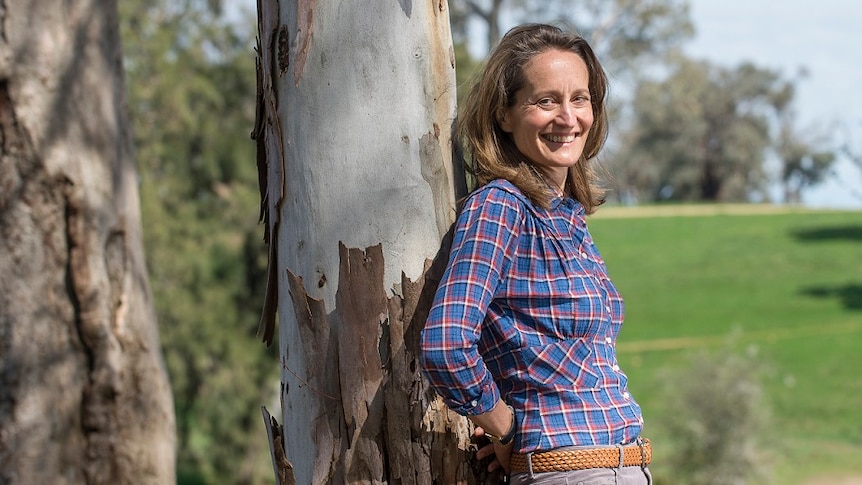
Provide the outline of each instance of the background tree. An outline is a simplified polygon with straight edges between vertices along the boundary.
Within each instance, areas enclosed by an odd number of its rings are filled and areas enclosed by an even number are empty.
[[[509,27],[522,22],[552,22],[567,25],[576,30],[589,41],[616,82],[622,81],[644,69],[653,67],[693,34],[693,28],[689,16],[688,3],[676,0],[549,0],[538,2],[527,0],[452,0],[453,31],[456,42],[470,42],[470,26],[481,25],[486,34],[486,50],[495,45]]]
[[[793,99],[793,83],[782,78],[778,73],[745,63],[733,68],[724,68],[701,61],[679,58],[678,63],[665,79],[640,83],[633,100],[631,127],[623,136],[614,169],[622,198],[643,201],[679,200],[690,201],[729,201],[768,200],[769,177],[765,167],[767,151],[773,149],[784,155],[790,154],[790,148],[782,143],[789,131],[779,132],[776,126]],[[808,145],[799,142],[793,151],[803,157],[825,157],[814,153]],[[786,123],[782,129],[791,130]]]
[[[780,166],[780,183],[783,189],[783,203],[798,204],[802,202],[802,194],[804,190],[821,182],[832,173],[831,169],[836,158],[836,154],[828,148],[829,139],[827,135],[815,132],[813,127],[802,131],[795,124],[799,117],[791,102],[787,102],[782,109],[777,110],[777,132],[774,137],[773,152]],[[806,69],[801,69],[792,83],[792,87],[809,74]]]
[[[776,142],[777,155],[782,166],[781,173],[781,180],[784,191],[784,203],[801,204],[803,190],[823,181],[830,172],[830,168],[836,158],[834,153],[825,149],[816,149],[814,142],[806,142],[789,121],[782,120]]]
[[[474,19],[484,26],[486,30],[485,42],[488,49],[494,46],[500,39],[503,34],[501,30],[501,16],[507,7],[518,7],[523,6],[523,0],[453,0],[450,4],[451,10],[450,21],[454,43],[469,43],[469,23]]]
[[[859,170],[858,174],[862,177],[862,144],[858,137],[859,131],[854,131],[848,126],[846,129],[845,140],[840,144],[839,151],[845,157]],[[851,189],[851,193],[857,198],[862,200],[862,190],[858,189]],[[857,125],[862,125],[862,122],[857,121]],[[854,132],[857,136],[855,139],[853,135]],[[859,185],[855,185],[855,187],[859,187]]]
[[[165,354],[176,403],[179,448],[178,471],[180,482],[233,483],[259,483],[272,479],[258,406],[277,399],[278,368],[274,352],[262,352],[254,336],[264,291],[265,250],[256,220],[259,208],[253,143],[248,137],[254,122],[255,81],[253,47],[254,22],[251,14],[227,16],[220,1],[199,0],[169,1],[128,0],[121,4],[125,62],[129,82],[130,104],[138,155],[143,218],[146,224],[145,244]]]
[[[1,13],[0,60],[0,271],[0,483],[84,483],[167,484],[175,482],[174,413],[144,261],[137,187],[127,112],[115,0],[87,1],[36,0],[5,3]]]
[[[575,2],[568,0],[552,0],[544,2],[524,2],[518,21],[537,21],[534,19],[548,19],[570,25],[590,42],[616,84],[624,83],[627,90],[645,72],[649,72],[667,61],[669,55],[676,53],[683,42],[691,38],[694,33],[694,27],[690,20],[688,2],[677,0],[582,0]]]

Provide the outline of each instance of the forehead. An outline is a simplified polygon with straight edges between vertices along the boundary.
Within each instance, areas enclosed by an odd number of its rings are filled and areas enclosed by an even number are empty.
[[[589,75],[586,63],[580,55],[569,50],[552,49],[536,54],[523,66],[523,78],[527,85],[545,82],[560,83],[559,82],[588,83]]]

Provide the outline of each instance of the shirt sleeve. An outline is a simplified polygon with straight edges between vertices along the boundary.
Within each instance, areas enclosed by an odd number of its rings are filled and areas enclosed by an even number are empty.
[[[450,408],[461,415],[477,415],[490,411],[500,398],[500,393],[481,357],[477,347],[486,313],[497,288],[514,256],[519,230],[523,220],[524,206],[514,195],[499,188],[487,188],[471,196],[458,218],[448,265],[439,285],[421,337],[421,351],[422,367],[432,386]]]

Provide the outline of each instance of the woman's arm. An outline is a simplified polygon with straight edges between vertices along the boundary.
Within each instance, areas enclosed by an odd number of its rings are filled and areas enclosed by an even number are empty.
[[[449,263],[435,294],[435,299],[423,330],[420,344],[423,370],[435,390],[454,411],[466,416],[482,415],[491,411],[500,399],[499,391],[481,357],[477,347],[486,313],[500,282],[504,277],[516,250],[518,234],[523,221],[523,203],[512,194],[499,188],[487,188],[471,196],[458,218]]]

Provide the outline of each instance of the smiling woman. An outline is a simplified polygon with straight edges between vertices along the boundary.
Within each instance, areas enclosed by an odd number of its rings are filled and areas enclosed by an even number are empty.
[[[480,186],[496,179],[509,180],[534,203],[546,209],[554,193],[549,189],[547,180],[536,172],[537,164],[541,165],[551,151],[560,148],[562,139],[543,139],[544,149],[539,149],[538,140],[528,141],[531,131],[538,135],[577,137],[566,152],[570,160],[563,162],[568,171],[558,174],[559,182],[573,198],[583,205],[587,215],[593,212],[603,201],[603,192],[596,186],[589,162],[600,152],[607,135],[607,115],[605,104],[608,87],[607,77],[592,49],[582,37],[529,26],[515,27],[505,36],[489,58],[483,74],[468,96],[460,123],[461,137],[470,158],[469,162]],[[531,102],[536,109],[545,110],[550,117],[544,119],[528,116]],[[550,40],[530,36],[531,31],[560,37]],[[563,117],[554,119],[559,110],[554,104],[564,102]],[[578,115],[571,111],[577,106]],[[542,126],[529,125],[544,122]]]
[[[546,25],[526,25],[510,30],[491,54],[478,82],[469,95],[462,119],[462,137],[480,185],[465,201],[455,227],[450,257],[421,337],[423,367],[431,384],[451,409],[473,420],[476,438],[491,440],[476,453],[479,458],[491,457],[490,470],[502,468],[512,483],[554,483],[609,479],[623,485],[650,484],[651,444],[640,436],[643,423],[640,408],[627,389],[627,378],[617,362],[616,339],[623,321],[623,302],[587,229],[585,216],[601,205],[601,191],[595,188],[589,164],[604,144],[607,121],[605,106],[607,80],[600,64],[583,37]]]

